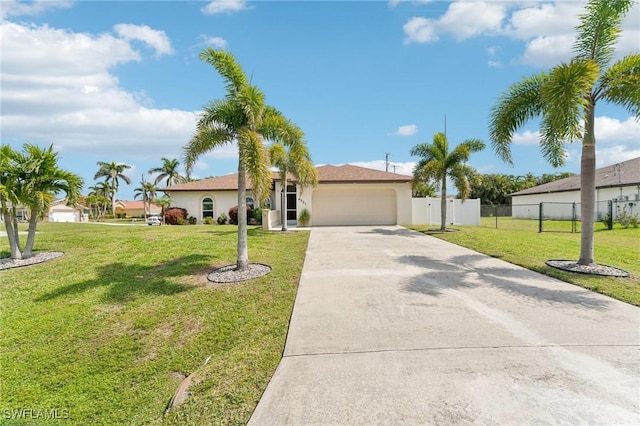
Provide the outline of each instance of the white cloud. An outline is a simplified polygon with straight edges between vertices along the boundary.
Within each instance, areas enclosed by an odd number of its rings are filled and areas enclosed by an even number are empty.
[[[640,134],[640,123],[631,117],[623,121],[617,119],[604,116],[596,117],[595,126],[596,143],[613,143],[628,142],[635,143],[636,147],[638,147]]]
[[[118,79],[108,71],[117,64],[141,60],[141,54],[132,47],[128,40],[108,34],[96,35],[76,33],[47,26],[23,25],[6,22],[0,24],[0,35],[3,41],[1,85],[0,99],[2,107],[2,142],[21,144],[26,141],[37,143],[53,144],[60,151],[106,155],[126,150],[130,158],[150,158],[162,152],[172,152],[189,140],[195,129],[198,112],[151,108],[152,100],[142,92],[130,93],[119,86]]]
[[[156,55],[172,54],[173,50],[169,39],[166,35],[164,31],[155,30],[145,25],[123,24],[118,24],[114,26],[114,28],[117,34],[127,41],[132,40],[137,40],[143,42],[156,51]]]
[[[405,43],[409,43],[413,42],[422,43],[437,41],[438,37],[436,33],[435,22],[433,20],[421,17],[413,17],[402,27],[406,36],[405,39]]]
[[[585,0],[577,1],[533,2],[494,2],[459,0],[450,3],[445,13],[436,18],[412,17],[404,24],[405,43],[426,43],[438,41],[441,35],[450,35],[460,40],[481,35],[488,36],[504,36],[525,42],[525,49],[521,57],[513,62],[545,68],[555,65],[559,62],[568,60],[574,55],[572,50],[576,33],[575,28],[579,23],[580,15],[584,12]],[[617,45],[616,59],[638,50],[638,39],[640,39],[640,3],[636,2],[625,18],[622,25],[623,31]],[[500,63],[492,59],[489,66],[495,66]]]
[[[526,43],[525,52],[517,62],[543,68],[547,68],[552,67],[561,62],[570,60],[573,54],[572,47],[575,39],[573,35],[567,34],[568,35],[545,36],[537,37]]]
[[[446,12],[438,19],[429,19],[421,17],[411,17],[403,27],[406,37],[404,42],[412,42],[423,43],[437,41],[440,34],[450,34],[460,41],[484,33],[498,33],[502,22],[505,17],[506,9],[505,4],[498,2],[470,1],[458,1],[450,4]]]
[[[49,9],[58,8],[68,8],[72,6],[73,2],[60,0],[58,1],[47,1],[37,0],[28,2],[13,0],[2,0],[0,10],[0,21],[9,16],[37,15]]]
[[[401,126],[399,127],[394,134],[400,136],[411,136],[416,134],[418,130],[418,126],[414,124],[409,124],[411,125],[407,125]]]
[[[540,140],[540,135],[538,131],[525,130],[523,133],[515,133],[512,138],[512,142],[517,145],[534,145],[539,144]]]
[[[218,49],[225,49],[228,45],[227,41],[221,37],[214,37],[203,34],[198,37],[203,41],[199,45],[206,47],[212,47]]]
[[[459,40],[463,40],[484,33],[493,33],[498,31],[505,16],[506,7],[503,3],[497,2],[471,1],[459,1],[451,4],[448,10],[438,21],[438,28],[443,32],[449,33],[455,36]]]
[[[640,148],[633,149],[623,145],[618,145],[614,146],[601,149],[596,149],[596,167],[599,168],[629,160],[635,158],[640,157]]]
[[[213,0],[206,6],[201,9],[202,13],[210,15],[224,13],[231,13],[249,9],[246,0]]]

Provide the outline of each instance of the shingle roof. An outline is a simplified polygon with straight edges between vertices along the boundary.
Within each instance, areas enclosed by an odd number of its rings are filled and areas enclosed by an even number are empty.
[[[640,157],[601,168],[596,170],[596,188],[601,188],[640,185]],[[580,190],[580,176],[576,175],[567,178],[533,187],[511,194],[512,195],[527,195],[571,191]]]
[[[410,182],[413,177],[404,175],[376,170],[352,165],[332,166],[334,165],[317,166],[318,177],[319,183],[353,183]],[[161,191],[167,192],[176,191],[214,191],[237,190],[237,173],[228,175],[179,184],[159,189]],[[275,172],[272,175],[274,180],[279,179],[279,173]],[[251,189],[251,181],[247,178],[247,189]],[[291,176],[290,181],[296,181]]]
[[[144,206],[145,201],[139,200],[132,201],[122,200],[118,200],[118,202],[122,203],[125,209],[142,209]],[[147,202],[146,205],[153,209],[161,210],[161,207],[156,205],[152,203],[149,205]]]

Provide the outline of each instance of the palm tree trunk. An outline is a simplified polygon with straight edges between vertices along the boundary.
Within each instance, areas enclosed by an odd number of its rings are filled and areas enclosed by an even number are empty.
[[[583,265],[594,264],[594,247],[593,243],[594,237],[595,195],[595,166],[596,162],[594,124],[595,120],[594,105],[591,101],[585,115],[585,130],[582,149],[580,182],[581,188],[581,246],[578,264]]]
[[[37,211],[37,206],[31,206],[31,215],[29,219],[28,232],[25,248],[22,254],[23,258],[27,258],[32,257],[32,253],[33,249],[37,224],[37,219],[39,215]]]
[[[282,188],[281,218],[282,226],[281,230],[283,231],[287,231],[287,186],[286,177],[282,182]]]
[[[9,209],[7,208],[6,201],[2,200],[2,213],[4,218],[6,230],[10,248],[11,255],[11,259],[22,259],[22,254],[20,250],[19,244],[19,240],[16,239],[17,232],[15,232],[14,227],[14,221]]]
[[[242,159],[240,159],[238,169],[238,230],[237,253],[237,271],[243,271],[248,269],[247,217],[246,206],[246,177],[244,165]]]
[[[440,231],[446,231],[446,221],[447,203],[447,199],[446,175],[442,178],[441,195],[441,226]]]

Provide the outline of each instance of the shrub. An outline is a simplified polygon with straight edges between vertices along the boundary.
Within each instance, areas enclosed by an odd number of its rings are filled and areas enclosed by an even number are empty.
[[[176,224],[179,225],[185,225],[186,223],[185,219],[181,216],[179,216],[178,218],[177,216]]]
[[[166,224],[176,225],[180,223],[178,223],[178,218],[182,218],[183,222],[187,219],[187,210],[183,208],[175,207],[171,207],[165,211],[164,219]]]
[[[300,213],[298,219],[299,224],[304,227],[305,227],[309,224],[310,220],[310,213],[308,209],[304,208]]]
[[[205,217],[203,221],[204,224],[209,225],[213,224],[214,222],[212,217]]]
[[[238,206],[235,206],[229,209],[229,223],[232,224],[238,224]],[[246,205],[247,213],[247,220],[251,217],[251,213],[252,211],[250,207]]]
[[[630,225],[634,228],[638,228],[639,224],[639,220],[638,215],[635,215],[630,218]]]
[[[626,205],[618,215],[617,217],[617,221],[621,226],[622,228],[627,229],[631,223],[631,220],[632,216],[627,212]]]
[[[262,224],[262,209],[260,208],[255,208],[252,213],[253,218],[256,220],[257,224]]]
[[[193,216],[189,216],[188,218],[188,222],[190,225],[194,225],[197,224],[197,218]]]
[[[227,223],[228,219],[227,215],[223,212],[224,213],[221,213],[217,220],[217,223],[220,225],[224,225]]]

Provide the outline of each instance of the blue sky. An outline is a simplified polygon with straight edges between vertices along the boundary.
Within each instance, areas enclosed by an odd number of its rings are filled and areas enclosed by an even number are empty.
[[[567,166],[555,170],[543,160],[537,143],[536,122],[529,123],[514,136],[513,166],[502,163],[493,153],[488,136],[488,115],[497,98],[510,84],[570,58],[574,32],[584,1],[533,2],[433,1],[267,1],[245,2],[241,0],[136,2],[64,1],[22,2],[2,1],[0,29],[2,53],[1,122],[2,143],[18,148],[26,142],[55,146],[63,167],[84,177],[87,187],[93,185],[98,161],[128,163],[132,185],[121,185],[118,198],[133,199],[133,190],[150,168],[160,166],[162,157],[181,159],[181,148],[193,134],[199,112],[208,101],[225,96],[222,81],[213,68],[197,59],[204,47],[224,48],[232,52],[272,104],[303,129],[313,160],[317,165],[350,163],[384,170],[385,153],[389,153],[390,170],[409,175],[416,160],[408,154],[413,145],[431,141],[434,133],[444,130],[445,115],[449,140],[453,146],[471,137],[485,140],[488,149],[473,155],[469,165],[484,173],[537,174],[565,171],[579,172],[580,143],[567,144]],[[625,110],[600,103],[595,113],[598,167],[640,156],[640,125]],[[235,148],[231,145],[202,157],[192,174],[197,178],[233,173],[237,167]],[[617,56],[640,50],[640,7],[637,3],[624,22]]]

